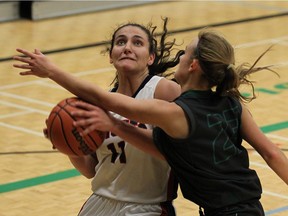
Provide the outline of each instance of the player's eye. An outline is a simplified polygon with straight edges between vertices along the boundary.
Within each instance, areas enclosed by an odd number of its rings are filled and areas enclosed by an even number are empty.
[[[117,40],[116,43],[116,45],[122,46],[125,45],[125,41],[121,39],[122,40]]]
[[[135,46],[143,46],[143,42],[141,41],[136,41],[134,42]]]

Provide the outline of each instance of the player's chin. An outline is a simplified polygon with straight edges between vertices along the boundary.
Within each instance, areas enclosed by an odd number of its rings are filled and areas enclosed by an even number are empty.
[[[118,72],[119,71],[125,71],[123,72],[130,71],[139,71],[146,68],[146,65],[140,66],[142,65],[140,65],[136,63],[138,62],[134,61],[128,60],[130,61],[123,61],[116,65],[114,65]]]

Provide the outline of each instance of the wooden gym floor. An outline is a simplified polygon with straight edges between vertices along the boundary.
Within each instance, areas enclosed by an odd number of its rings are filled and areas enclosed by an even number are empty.
[[[0,23],[0,165],[1,169],[0,176],[0,216],[52,216],[71,216],[76,215],[84,202],[90,194],[90,181],[79,175],[73,168],[65,156],[51,149],[51,145],[42,135],[45,120],[51,109],[57,102],[71,94],[48,80],[31,77],[20,77],[17,70],[12,67],[11,57],[16,54],[15,48],[19,47],[31,50],[38,48],[44,52],[51,51],[46,55],[64,69],[82,78],[96,83],[107,89],[114,75],[114,70],[109,63],[108,56],[99,53],[106,48],[100,43],[108,40],[116,25],[131,21],[147,24],[150,20],[156,25],[161,26],[161,17],[170,17],[169,29],[178,42],[186,45],[196,36],[198,29],[207,26],[213,26],[227,37],[236,48],[237,62],[247,61],[252,62],[267,48],[272,44],[278,44],[261,60],[260,65],[275,64],[280,78],[269,72],[259,73],[251,77],[255,82],[258,98],[249,105],[252,113],[262,130],[288,155],[288,73],[288,57],[287,53],[288,45],[288,1],[166,1],[146,5],[37,21],[22,20]],[[247,146],[250,154],[251,167],[257,171],[263,184],[263,194],[262,201],[267,215],[280,216],[288,216],[288,186],[275,175],[264,161],[254,150]],[[179,198],[174,202],[179,216],[198,215],[196,205],[183,199],[179,191]],[[243,93],[249,93],[248,89],[243,89]]]

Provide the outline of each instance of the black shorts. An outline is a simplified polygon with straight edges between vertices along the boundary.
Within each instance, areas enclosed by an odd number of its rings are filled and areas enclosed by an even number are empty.
[[[161,203],[162,211],[161,216],[176,216],[176,213],[173,205],[171,201],[169,201]]]
[[[241,203],[218,209],[209,210],[205,209],[204,210],[205,216],[250,216],[265,216],[265,214],[262,206],[259,200],[251,200],[253,201],[248,201],[245,203]]]

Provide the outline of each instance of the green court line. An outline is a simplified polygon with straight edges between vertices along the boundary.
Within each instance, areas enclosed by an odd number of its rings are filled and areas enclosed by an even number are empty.
[[[74,177],[81,175],[76,169],[71,169],[69,170],[63,171],[50,174],[36,177],[18,181],[8,183],[0,185],[0,193],[3,193],[21,189],[34,186],[61,180]],[[283,121],[285,122],[276,123],[274,124],[261,127],[261,129],[263,133],[267,133],[279,130],[288,128],[288,121]]]
[[[288,121],[283,121],[285,122],[282,122],[274,124],[261,127],[261,129],[263,133],[267,133],[283,129],[288,128]]]
[[[80,174],[76,169],[72,169],[64,171],[63,171],[50,174],[36,177],[18,181],[9,183],[3,184],[0,185],[0,193],[8,192],[21,189],[38,185],[52,182],[69,178],[77,176],[81,175]]]

